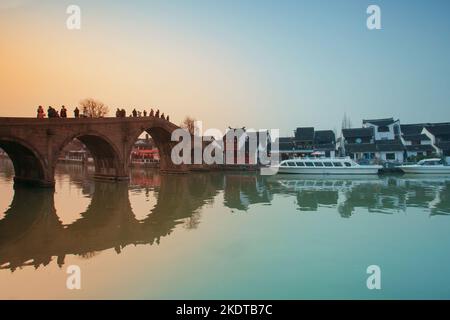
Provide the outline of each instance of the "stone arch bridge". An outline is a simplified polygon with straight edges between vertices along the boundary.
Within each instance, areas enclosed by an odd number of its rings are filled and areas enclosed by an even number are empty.
[[[93,156],[95,167],[94,178],[113,180],[124,180],[129,178],[130,153],[135,142],[144,131],[150,134],[159,150],[160,154],[160,168],[161,172],[183,173],[189,171],[186,165],[175,165],[171,160],[171,151],[176,142],[171,141],[171,133],[179,127],[164,119],[149,117],[134,118],[58,118],[44,119],[22,118],[0,118],[0,146],[12,160],[15,172],[15,182],[24,182],[39,186],[53,187],[55,182],[54,177],[55,168],[60,154],[64,147],[75,138],[81,141],[88,149]]]

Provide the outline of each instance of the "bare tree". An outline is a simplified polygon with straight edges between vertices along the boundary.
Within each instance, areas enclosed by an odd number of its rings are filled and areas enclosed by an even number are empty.
[[[180,125],[181,128],[184,128],[188,130],[188,132],[192,134],[193,135],[195,131],[195,119],[189,116],[186,116],[182,123]]]
[[[350,119],[345,112],[344,115],[342,122],[342,129],[347,129],[352,127],[352,124]]]
[[[109,108],[104,103],[94,99],[90,98],[87,98],[79,102],[80,108],[83,114],[88,117],[97,118],[105,117],[108,113],[109,112]]]

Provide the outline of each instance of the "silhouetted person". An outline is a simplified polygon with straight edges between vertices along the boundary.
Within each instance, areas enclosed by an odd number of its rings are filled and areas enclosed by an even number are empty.
[[[60,116],[62,118],[67,118],[67,111],[64,105],[61,107]]]
[[[118,108],[117,107],[116,113],[116,117],[121,117],[121,110]]]
[[[137,117],[137,113],[136,109],[133,109],[132,113],[133,117]]]
[[[74,111],[74,116],[75,118],[79,118],[80,114],[80,111],[77,106]]]
[[[163,112],[161,115],[161,119],[164,119],[165,121],[165,116]]]
[[[166,120],[169,121],[169,115],[167,115]]]
[[[121,117],[126,117],[126,113],[125,109],[121,109]]]
[[[37,118],[42,119],[45,117],[45,113],[43,107],[41,106],[39,106],[37,110]]]
[[[147,117],[147,112],[145,109],[143,112],[143,116],[146,117]]]
[[[160,113],[159,109],[158,109],[155,114],[155,117],[159,118]]]
[[[88,117],[88,111],[86,106],[84,107],[83,108],[83,117],[86,118]]]
[[[50,106],[49,105],[47,112],[48,119],[49,118],[53,118],[54,116],[54,109]]]
[[[150,112],[150,117],[154,117],[154,111],[152,108]]]

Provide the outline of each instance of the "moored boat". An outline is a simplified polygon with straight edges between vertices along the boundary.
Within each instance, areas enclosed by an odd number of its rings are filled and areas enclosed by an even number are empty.
[[[360,165],[348,157],[346,158],[303,158],[283,160],[276,168],[280,174],[304,174],[327,175],[376,175],[383,166],[377,165]]]
[[[411,174],[450,174],[450,166],[445,164],[443,160],[438,158],[434,158],[432,159],[424,159],[413,165],[402,165],[397,168],[401,169],[404,173]]]

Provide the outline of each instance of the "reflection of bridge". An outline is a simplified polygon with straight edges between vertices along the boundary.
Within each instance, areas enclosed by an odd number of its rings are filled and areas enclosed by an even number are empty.
[[[108,118],[96,119],[90,118],[64,119],[60,118],[50,119],[0,118],[0,146],[9,156],[13,162],[15,171],[15,180],[29,182],[43,186],[53,186],[55,168],[60,152],[69,142],[76,138],[86,145],[93,156],[95,164],[95,177],[116,180],[128,179],[128,175],[130,156],[133,144],[144,131],[148,132],[154,140],[160,152],[161,162],[160,167],[163,172],[183,172],[187,170],[185,165],[176,165],[172,163],[170,155],[174,144],[171,140],[171,133],[179,127],[163,119],[151,117],[143,118]]]
[[[36,267],[49,264],[53,257],[57,257],[58,265],[63,265],[65,256],[69,254],[88,256],[96,252],[112,248],[118,253],[127,245],[148,244],[159,243],[161,238],[170,234],[178,224],[185,222],[189,226],[193,227],[189,220],[200,207],[215,195],[216,189],[204,183],[204,176],[189,176],[182,175],[169,178],[161,175],[160,185],[157,189],[158,197],[157,203],[146,218],[139,220],[133,215],[128,196],[128,183],[114,183],[94,182],[95,190],[93,194],[91,203],[80,219],[71,224],[66,226],[62,224],[57,215],[57,211],[54,206],[53,191],[45,189],[16,188],[11,208],[7,211],[4,219],[0,220],[0,267],[13,270],[22,266],[31,265]],[[175,194],[178,201],[172,200]]]
[[[351,217],[359,209],[377,213],[393,213],[413,207],[421,209],[431,215],[450,215],[450,179],[415,179],[397,178],[362,180],[333,179],[322,179],[308,180],[292,178],[266,177],[250,174],[197,173],[190,175],[177,175],[172,177],[136,171],[131,173],[131,188],[144,190],[152,188],[157,196],[157,204],[144,219],[138,220],[133,213],[128,196],[130,185],[126,183],[114,183],[94,182],[91,203],[80,219],[69,225],[63,225],[57,215],[53,199],[53,190],[16,188],[14,198],[10,208],[0,223],[0,267],[13,270],[24,265],[40,266],[48,264],[55,256],[60,265],[64,263],[64,256],[71,254],[88,256],[95,252],[113,248],[119,253],[125,247],[131,244],[148,244],[159,243],[161,238],[170,234],[178,224],[184,223],[186,227],[195,227],[199,222],[198,212],[204,204],[212,202],[216,194],[223,192],[224,206],[232,209],[247,210],[256,204],[270,205],[276,195],[287,195],[297,200],[297,209],[304,211],[316,211],[323,207],[332,208],[343,217]],[[83,174],[77,171],[67,172],[74,178],[73,182],[88,191],[93,182],[85,184],[81,181]]]

